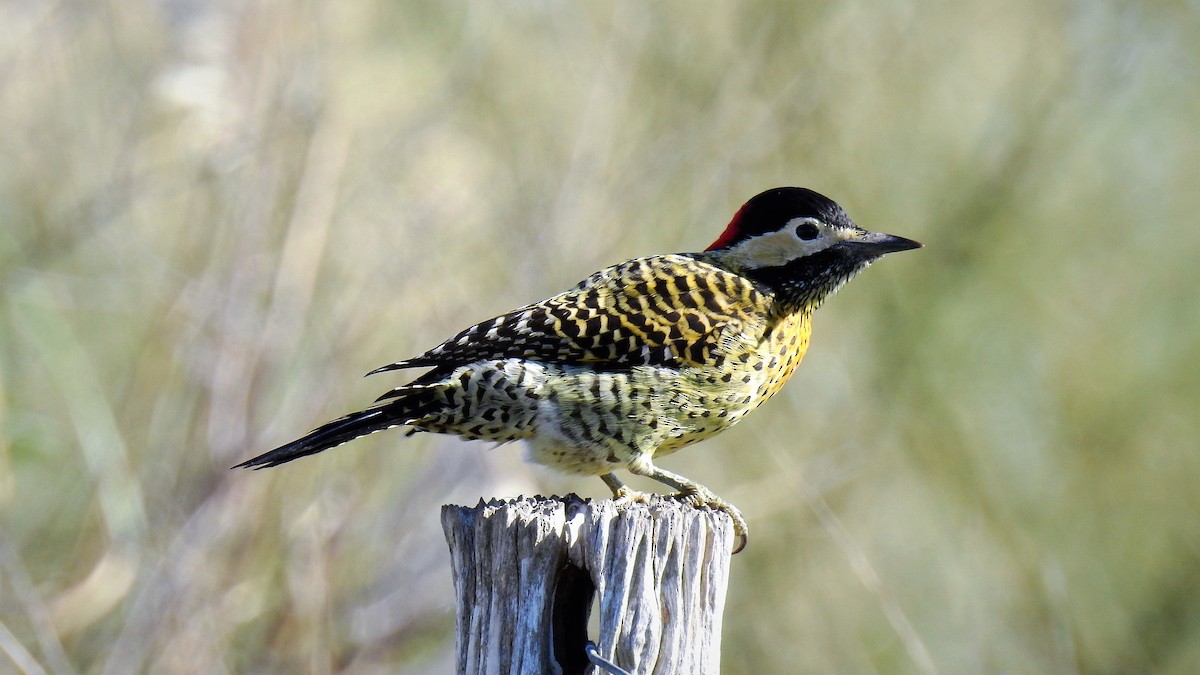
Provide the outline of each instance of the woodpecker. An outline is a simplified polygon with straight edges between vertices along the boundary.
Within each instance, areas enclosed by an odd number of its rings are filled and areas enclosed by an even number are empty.
[[[696,507],[710,507],[730,514],[739,538],[735,553],[746,545],[748,526],[737,508],[697,482],[655,466],[655,460],[727,429],[774,395],[794,371],[808,349],[813,311],[850,279],[884,254],[922,247],[917,241],[860,228],[836,202],[806,188],[784,187],[764,191],[745,203],[706,251],[637,258],[600,270],[565,292],[474,325],[420,355],[380,367],[367,375],[410,368],[427,369],[422,375],[383,394],[369,407],[318,427],[309,434],[234,467],[270,468],[391,427],[408,426],[408,433],[435,432],[500,443],[526,440],[526,460],[569,473],[599,475],[619,501],[645,501],[649,495],[629,489],[615,473],[619,468],[660,482],[678,491],[673,496]]]

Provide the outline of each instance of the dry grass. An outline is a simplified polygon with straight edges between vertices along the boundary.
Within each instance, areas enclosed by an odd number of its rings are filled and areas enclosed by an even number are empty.
[[[437,516],[440,503],[539,491],[604,495],[600,481],[550,475],[520,464],[518,450],[387,434],[269,473],[230,472],[226,467],[371,399],[386,384],[356,375],[429,346],[466,324],[561,289],[603,265],[643,253],[703,248],[740,201],[766,187],[799,183],[831,194],[862,223],[926,241],[927,249],[881,262],[820,311],[811,356],[784,394],[731,433],[666,461],[740,504],[755,536],[736,562],[725,622],[725,672],[1194,672],[1200,668],[1200,340],[1198,69],[1196,8],[1183,3],[639,3],[537,3],[114,2],[7,2],[0,11],[0,672],[449,672],[452,592]]]

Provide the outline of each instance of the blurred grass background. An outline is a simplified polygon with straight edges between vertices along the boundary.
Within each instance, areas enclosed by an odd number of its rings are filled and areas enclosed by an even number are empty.
[[[665,2],[171,2],[0,2],[0,672],[450,672],[453,597],[438,506],[536,492],[606,496],[600,480],[553,475],[520,463],[520,449],[388,433],[267,473],[229,472],[228,467],[365,403],[396,380],[361,382],[358,374],[429,347],[466,325],[566,288],[599,267],[638,255],[705,248],[741,202],[766,187],[803,184],[835,197],[861,224],[925,241],[927,249],[886,259],[850,285],[817,315],[813,350],[789,388],[737,429],[665,461],[741,506],[755,535],[735,564],[725,620],[726,673],[1188,673],[1200,671],[1200,227],[1200,10],[1195,2]]]

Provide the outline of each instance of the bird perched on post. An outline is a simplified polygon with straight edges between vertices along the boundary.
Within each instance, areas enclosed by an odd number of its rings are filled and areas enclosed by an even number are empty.
[[[695,506],[719,509],[732,516],[741,549],[747,541],[747,526],[739,511],[706,487],[655,465],[656,459],[729,428],[776,393],[794,371],[808,348],[812,315],[825,299],[876,259],[888,253],[918,248],[921,244],[902,237],[861,229],[836,202],[806,188],[784,187],[764,191],[742,206],[717,240],[703,252],[648,256],[616,264],[593,274],[572,289],[472,326],[423,354],[378,368],[371,373],[427,367],[425,374],[382,395],[373,406],[318,427],[305,436],[238,465],[257,468],[273,467],[391,427],[408,426],[410,432],[436,432],[498,442],[528,441],[527,460],[566,472],[599,475],[618,500],[644,500],[648,496],[630,489],[615,475],[618,468],[656,480],[678,491],[676,497]]]

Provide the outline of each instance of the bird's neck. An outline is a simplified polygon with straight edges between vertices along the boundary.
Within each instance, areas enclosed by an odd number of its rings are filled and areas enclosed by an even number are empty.
[[[721,255],[723,251],[705,253],[712,262],[752,281],[761,292],[774,297],[779,315],[811,314],[866,265],[846,265],[836,259],[827,259],[819,254],[791,261],[783,265],[764,267],[748,267],[727,256]]]

